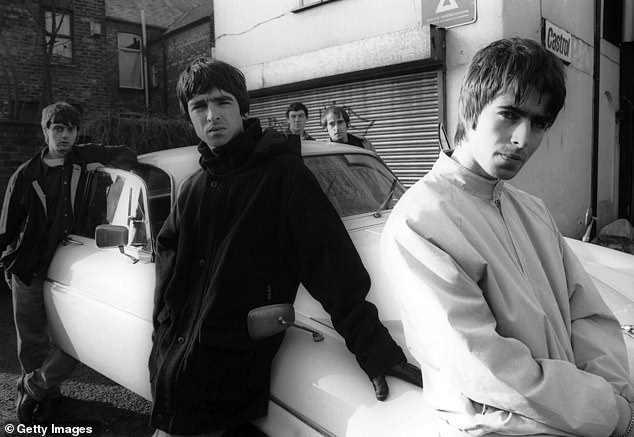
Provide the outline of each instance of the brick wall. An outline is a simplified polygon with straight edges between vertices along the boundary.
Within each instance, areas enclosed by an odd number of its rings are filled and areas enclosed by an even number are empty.
[[[38,121],[41,108],[52,101],[67,100],[83,109],[82,120],[87,121],[99,115],[110,112],[145,112],[145,94],[143,90],[127,90],[119,88],[117,38],[117,32],[141,33],[141,24],[105,19],[105,0],[74,0],[72,8],[72,24],[74,57],[73,62],[66,65],[56,64],[51,67],[52,99],[43,101],[44,70],[41,43],[38,39],[37,26],[33,13],[38,10],[41,0],[0,0],[0,57],[2,65],[0,69],[0,120],[8,121],[12,100],[28,103],[28,109],[18,121]],[[213,19],[203,19],[162,37],[163,29],[148,25],[149,56],[148,64],[157,64],[159,84],[150,90],[150,112],[177,115],[180,110],[175,94],[175,87],[179,73],[196,57],[205,55],[210,57],[213,44]],[[101,25],[101,33],[91,34],[91,26]]]
[[[140,24],[136,23],[129,23],[111,20],[107,24],[106,30],[107,50],[102,56],[107,59],[107,69],[105,73],[107,83],[108,95],[108,105],[111,110],[115,112],[145,112],[145,90],[119,88],[119,84],[118,33],[129,33],[142,37],[142,28]],[[148,25],[146,29],[148,41],[159,38],[163,30]],[[152,112],[162,112],[162,107],[154,105],[150,108]],[[148,75],[149,71],[150,63],[154,62],[152,54],[148,62]]]
[[[7,183],[10,177],[19,165],[34,155],[43,148],[44,144],[41,128],[38,124],[32,123],[13,123],[0,121],[0,198],[4,199],[4,194],[6,190]]]
[[[165,49],[166,64],[164,68],[166,78],[165,83],[165,93],[167,97],[167,113],[171,115],[176,115],[180,114],[180,107],[176,97],[175,91],[178,77],[181,73],[193,59],[202,56],[206,56],[211,57],[211,51],[213,44],[213,20],[206,20],[168,35],[164,38],[163,42]],[[162,47],[153,47],[153,54],[158,57]],[[165,97],[156,94],[152,96],[157,99]]]
[[[75,1],[72,9],[73,59],[70,63],[52,63],[51,68],[52,96],[50,100],[43,95],[44,79],[44,60],[41,41],[38,36],[36,19],[40,12],[38,0],[2,0],[0,4],[0,55],[4,68],[0,69],[0,119],[8,120],[10,101],[16,99],[23,102],[29,102],[37,107],[31,112],[38,120],[40,108],[54,101],[66,100],[82,108],[86,120],[94,114],[107,110],[108,96],[105,75],[107,59],[104,55],[106,39],[103,35],[91,35],[91,24],[100,24],[104,29],[105,0],[89,0]]]

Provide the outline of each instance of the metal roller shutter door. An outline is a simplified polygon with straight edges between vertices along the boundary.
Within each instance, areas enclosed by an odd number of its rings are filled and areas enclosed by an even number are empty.
[[[315,139],[327,139],[328,135],[320,126],[319,120],[324,108],[334,103],[347,109],[351,120],[349,132],[367,137],[371,141],[379,155],[406,186],[410,186],[430,170],[438,155],[437,127],[441,120],[441,100],[439,69],[402,75],[352,82],[278,94],[251,99],[250,116],[260,118],[263,127],[271,127],[281,130],[286,128],[285,110],[289,103],[299,100],[307,106],[309,113],[306,129]]]

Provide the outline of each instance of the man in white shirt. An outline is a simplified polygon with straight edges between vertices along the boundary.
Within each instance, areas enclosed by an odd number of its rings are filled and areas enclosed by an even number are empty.
[[[617,320],[600,297],[594,284],[561,236],[543,201],[504,182],[517,174],[539,146],[547,129],[551,126],[565,101],[565,69],[559,60],[533,40],[516,38],[496,41],[476,53],[467,71],[461,90],[455,152],[440,155],[431,172],[406,192],[391,215],[382,236],[382,258],[401,306],[407,343],[422,367],[426,397],[437,413],[441,436],[553,435],[564,436],[633,436],[634,419],[633,414],[634,388],[628,367],[627,353]]]

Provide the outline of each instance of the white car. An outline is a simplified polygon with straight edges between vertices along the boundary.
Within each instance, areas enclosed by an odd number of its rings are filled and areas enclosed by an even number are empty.
[[[198,169],[198,154],[194,146],[145,154],[139,157],[139,166],[132,171],[103,168],[93,171],[86,187],[86,204],[77,209],[79,227],[58,249],[48,272],[44,294],[49,322],[55,343],[78,360],[146,399],[151,399],[147,361],[151,347],[153,295],[155,282],[153,249],[156,236],[171,207],[181,182]],[[335,436],[436,435],[433,413],[423,399],[423,389],[389,376],[390,396],[386,402],[377,402],[371,383],[332,326],[330,318],[320,305],[301,286],[294,304],[296,324],[319,333],[312,335],[303,329],[289,329],[273,366],[269,414],[254,423],[270,436]],[[400,313],[392,297],[380,263],[379,239],[390,209],[405,189],[376,154],[355,147],[323,142],[303,141],[302,152],[306,165],[311,169],[339,213],[373,281],[368,299],[378,306],[380,318],[406,353],[410,362],[416,363],[405,346]],[[634,355],[634,332],[626,332],[634,321],[634,256],[574,240],[567,240],[594,278],[606,301],[623,324],[631,360]]]

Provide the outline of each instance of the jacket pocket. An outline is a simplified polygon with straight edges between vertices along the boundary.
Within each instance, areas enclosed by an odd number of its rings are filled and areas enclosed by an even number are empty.
[[[156,325],[152,332],[152,347],[148,362],[151,383],[155,380],[156,371],[162,360],[160,357],[164,339],[170,323],[167,322],[170,320],[171,312],[169,308],[166,304],[159,313],[156,319]]]

